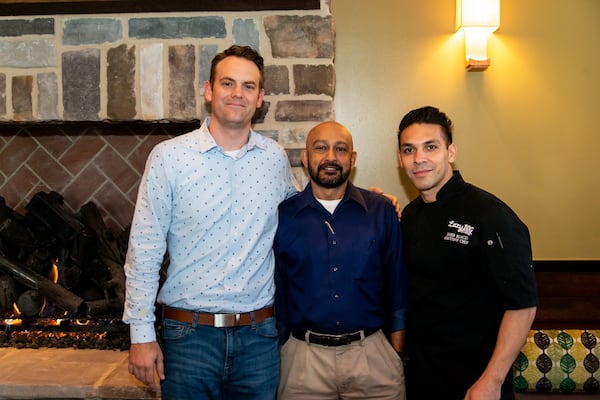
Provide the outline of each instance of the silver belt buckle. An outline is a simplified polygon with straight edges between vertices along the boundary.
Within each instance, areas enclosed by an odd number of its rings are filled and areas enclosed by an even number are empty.
[[[218,328],[229,327],[239,326],[240,320],[240,314],[233,314],[227,313],[229,314],[214,314],[214,321],[213,326]]]

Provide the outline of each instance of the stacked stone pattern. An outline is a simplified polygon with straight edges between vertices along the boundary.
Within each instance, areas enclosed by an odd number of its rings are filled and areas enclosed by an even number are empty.
[[[315,122],[332,118],[335,89],[334,54],[334,27],[327,0],[322,0],[321,10],[232,13],[194,13],[90,15],[13,17],[0,17],[0,122],[131,121],[187,121],[201,118],[208,113],[203,94],[203,82],[209,77],[211,60],[215,53],[234,43],[248,45],[258,49],[264,57],[267,68],[266,81],[266,109],[257,117],[256,124],[266,129],[305,129]]]

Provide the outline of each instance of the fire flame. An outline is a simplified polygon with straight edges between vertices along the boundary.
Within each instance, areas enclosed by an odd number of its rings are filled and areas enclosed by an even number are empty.
[[[13,313],[16,318],[8,318],[3,320],[3,321],[5,325],[16,326],[20,326],[22,323],[22,319],[18,318],[21,314],[21,313],[16,303],[13,303],[13,309],[14,313]]]
[[[56,257],[54,262],[53,262],[49,272],[48,272],[47,276],[49,280],[56,284],[58,281],[59,274],[59,270],[58,265],[59,261],[58,257]],[[38,314],[40,316],[44,316],[44,315],[47,310],[46,309],[48,306],[48,302],[46,297],[44,295],[43,302],[43,303]],[[56,324],[57,325],[60,323]]]
[[[56,284],[58,281],[59,272],[58,265],[59,260],[60,259],[56,258],[54,263],[53,263],[51,268],[48,274],[48,279],[52,281],[52,282]]]

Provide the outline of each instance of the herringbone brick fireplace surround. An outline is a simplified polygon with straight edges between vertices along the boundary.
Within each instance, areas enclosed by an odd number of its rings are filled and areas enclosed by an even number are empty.
[[[73,213],[90,200],[98,205],[109,227],[119,230],[125,228],[131,219],[138,185],[144,166],[145,159],[153,145],[169,137],[188,130],[197,124],[185,124],[151,125],[64,125],[0,127],[0,193],[7,203],[21,213],[25,213],[25,206],[34,194],[40,191],[56,191],[64,197],[66,207]]]

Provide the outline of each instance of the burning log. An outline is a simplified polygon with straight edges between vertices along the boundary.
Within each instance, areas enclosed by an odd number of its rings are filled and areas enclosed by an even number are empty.
[[[8,276],[2,275],[0,278],[0,310],[5,310],[13,306],[17,299],[17,292],[14,284],[14,280]]]
[[[86,203],[78,213],[73,214],[65,210],[62,196],[55,192],[38,192],[26,206],[27,214],[22,216],[5,205],[4,200],[0,197],[0,282],[0,312],[12,312],[13,299],[25,296],[20,300],[27,310],[27,316],[35,316],[34,311],[39,303],[38,293],[49,300],[50,308],[87,316],[99,316],[107,313],[118,314],[122,311],[125,297],[125,277],[123,268],[126,245],[123,232],[117,237],[106,227],[94,203]],[[23,287],[31,289],[24,295]],[[2,276],[3,270],[8,275]]]
[[[35,194],[26,207],[28,215],[32,216],[38,221],[63,243],[66,243],[72,240],[78,235],[85,231],[85,226],[74,217],[64,210],[62,206],[64,200],[62,196],[54,191],[47,194],[43,192],[39,192]]]
[[[124,304],[125,298],[125,276],[123,268],[124,257],[113,244],[116,241],[112,234],[105,225],[96,207],[93,203],[87,203],[80,209],[79,214],[86,224],[96,235],[98,246],[98,253],[108,270],[109,278],[105,284],[105,289],[113,291],[121,304]]]
[[[4,257],[0,256],[0,268],[17,281],[25,286],[38,291],[52,301],[57,306],[76,315],[88,315],[89,313],[87,306],[82,298],[76,295],[35,272],[22,267]]]

